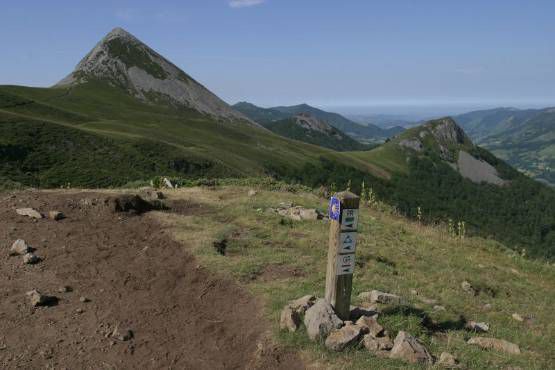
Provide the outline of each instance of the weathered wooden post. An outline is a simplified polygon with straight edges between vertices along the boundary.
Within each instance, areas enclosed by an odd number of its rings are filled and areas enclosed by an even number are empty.
[[[348,320],[350,315],[350,307],[352,284],[352,279],[355,263],[355,254],[357,234],[359,203],[359,197],[349,191],[346,191],[335,194],[330,200],[329,208],[330,224],[330,229],[327,272],[326,278],[325,299],[333,306],[338,317],[343,320]]]

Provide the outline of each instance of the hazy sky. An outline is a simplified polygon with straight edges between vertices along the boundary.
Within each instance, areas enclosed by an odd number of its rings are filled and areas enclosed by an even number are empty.
[[[121,26],[158,51],[230,103],[245,99],[263,105],[291,104],[305,102],[322,106],[455,105],[555,105],[555,0],[378,0],[232,0],[138,1],[38,1],[4,2],[0,14],[1,33],[0,84],[49,86],[70,72],[81,58],[113,27]]]

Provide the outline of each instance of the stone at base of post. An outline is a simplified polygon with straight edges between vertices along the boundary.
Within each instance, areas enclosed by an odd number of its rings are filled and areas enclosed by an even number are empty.
[[[352,284],[352,273],[346,274],[338,274],[338,266],[337,262],[339,254],[341,229],[341,217],[340,220],[330,220],[330,232],[329,241],[328,260],[326,278],[325,299],[333,306],[336,313],[341,320],[349,320],[350,312],[350,307]],[[341,207],[341,216],[344,210],[349,209],[359,209],[359,197],[350,192],[346,191],[338,193],[334,196],[339,199]]]

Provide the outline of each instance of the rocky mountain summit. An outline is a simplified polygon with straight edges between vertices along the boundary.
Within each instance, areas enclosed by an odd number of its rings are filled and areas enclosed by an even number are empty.
[[[176,66],[131,34],[121,28],[115,28],[102,39],[80,62],[72,73],[59,82],[55,86],[60,87],[97,80],[106,81],[111,85],[125,89],[128,93],[146,102],[164,103],[193,109],[216,118],[226,120],[240,120],[256,125],[254,122],[232,108],[226,103]]]

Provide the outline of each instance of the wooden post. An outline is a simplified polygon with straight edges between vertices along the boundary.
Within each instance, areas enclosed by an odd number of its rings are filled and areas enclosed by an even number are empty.
[[[336,194],[330,199],[330,231],[325,293],[325,299],[333,306],[338,317],[343,320],[349,320],[352,283],[352,279],[354,268],[358,220],[359,198],[358,196],[348,191],[344,191]]]

